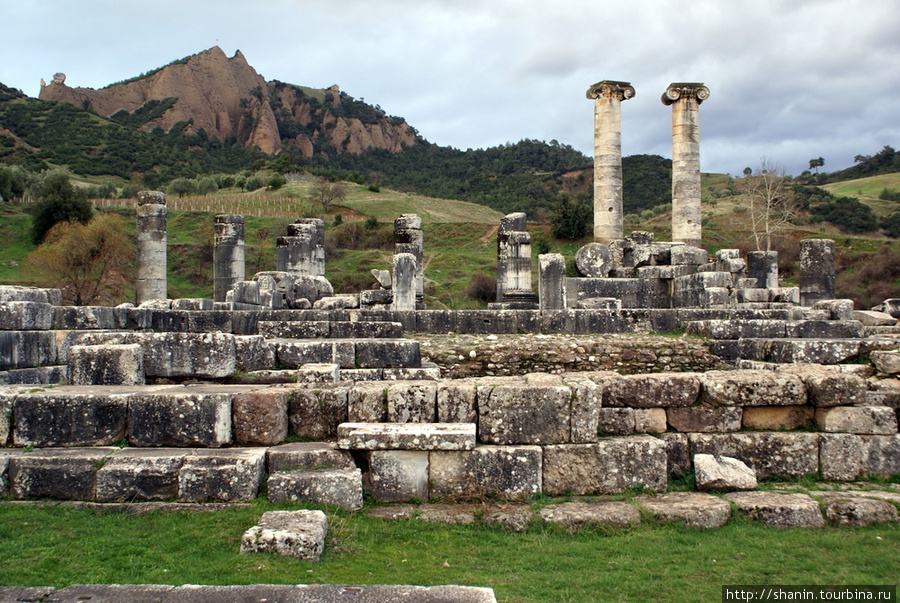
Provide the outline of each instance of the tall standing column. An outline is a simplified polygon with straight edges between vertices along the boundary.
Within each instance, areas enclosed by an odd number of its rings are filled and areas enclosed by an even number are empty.
[[[701,83],[671,83],[662,97],[663,104],[672,106],[673,161],[672,202],[672,240],[696,247],[701,245],[701,189],[700,176],[698,108],[701,103],[709,97],[709,90]]]
[[[416,309],[424,309],[424,242],[421,218],[415,214],[403,214],[394,221],[394,228],[395,254],[409,253],[413,255],[416,263],[415,270],[415,283]]]
[[[214,292],[213,299],[217,302],[224,302],[228,291],[232,288],[234,284],[245,280],[245,252],[244,219],[243,215],[229,214],[223,214],[215,216],[214,262]]]
[[[156,299],[167,299],[167,240],[166,221],[167,211],[165,194],[158,191],[142,191],[138,193],[137,220],[137,233],[136,298],[137,304]]]
[[[601,243],[607,243],[613,239],[623,239],[623,210],[620,106],[622,101],[633,97],[635,92],[630,83],[605,80],[590,87],[586,94],[587,98],[595,100],[594,133],[594,241]]]

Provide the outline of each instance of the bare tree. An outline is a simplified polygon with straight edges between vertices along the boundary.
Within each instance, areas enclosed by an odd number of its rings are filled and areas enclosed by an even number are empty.
[[[345,201],[346,197],[346,187],[341,181],[333,182],[324,177],[320,177],[314,182],[310,192],[310,201],[322,206],[323,212],[328,212],[331,206],[336,203]]]
[[[789,187],[790,178],[785,175],[784,167],[763,157],[758,168],[754,170],[744,169],[745,176],[741,182],[740,189],[747,200],[754,243],[758,251],[772,251],[772,239],[782,232],[788,224],[792,223],[797,214],[797,201],[794,191]]]

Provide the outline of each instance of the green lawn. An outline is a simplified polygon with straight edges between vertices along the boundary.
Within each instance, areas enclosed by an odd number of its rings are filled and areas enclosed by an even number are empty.
[[[822,187],[835,195],[840,196],[854,197],[870,206],[878,217],[881,217],[892,214],[900,209],[900,202],[879,199],[879,196],[885,188],[896,190],[900,190],[900,173],[891,173],[835,183],[826,185]]]
[[[573,535],[555,527],[532,525],[524,534],[481,525],[451,526],[414,521],[386,522],[357,513],[329,510],[329,543],[319,564],[269,555],[238,555],[240,536],[274,505],[259,500],[252,507],[205,514],[154,513],[146,515],[100,514],[84,509],[0,505],[0,584],[65,586],[71,583],[246,584],[260,583],[411,584],[424,585],[454,584],[492,587],[500,602],[673,601],[719,601],[723,584],[896,584],[900,573],[900,524],[860,529],[771,529],[735,517],[722,529],[705,532],[651,522],[627,531],[586,530]]]

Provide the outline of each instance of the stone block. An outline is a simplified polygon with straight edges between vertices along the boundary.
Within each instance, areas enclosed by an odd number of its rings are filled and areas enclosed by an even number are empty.
[[[266,450],[262,448],[231,448],[220,450],[208,450],[198,449],[184,459],[179,475],[178,499],[183,502],[249,502],[256,498],[259,492],[265,471]]]
[[[331,333],[331,323],[324,320],[290,321],[264,321],[260,320],[258,324],[258,329],[259,335],[267,339],[320,339],[329,338]]]
[[[105,463],[98,471],[96,477],[96,501],[101,502],[118,502],[168,500],[175,500],[178,496],[178,477],[185,457],[192,452],[188,449],[150,449],[124,448],[107,457]]]
[[[815,302],[812,307],[813,310],[825,312],[824,319],[841,321],[853,319],[854,304],[853,300],[847,299],[826,299]]]
[[[430,452],[429,482],[431,486],[430,497],[475,497],[526,498],[540,493],[542,489],[542,449],[538,446],[477,446],[472,451]]]
[[[817,472],[819,467],[819,450],[818,433],[808,433],[738,432],[726,434],[710,434],[694,433],[689,436],[693,454],[709,454],[732,457],[741,460],[755,471],[759,480],[772,476],[800,477]]]
[[[345,369],[340,372],[341,380],[354,383],[363,382],[380,381],[384,380],[383,375],[384,369]]]
[[[436,416],[436,402],[437,388],[436,384],[429,382],[397,382],[388,386],[386,397],[387,401],[387,422],[394,423],[434,423]]]
[[[824,519],[817,502],[805,494],[780,494],[769,492],[733,492],[725,495],[727,499],[735,504],[739,513],[770,527],[783,528],[819,528],[824,527]]]
[[[275,339],[270,342],[275,350],[277,364],[286,367],[299,367],[306,364],[338,364],[342,368],[354,368],[356,364],[356,346],[353,340],[299,340]]]
[[[864,403],[866,398],[867,384],[861,376],[833,370],[817,365],[795,364],[777,368],[778,371],[787,372],[798,375],[803,381],[807,388],[809,403],[817,407],[850,406]]]
[[[720,491],[755,490],[757,486],[757,479],[754,471],[741,461],[730,457],[707,454],[696,454],[693,459],[696,478],[697,489],[703,491]]]
[[[335,442],[295,442],[268,448],[267,453],[267,468],[270,473],[289,470],[311,470],[320,468],[351,469],[356,467],[352,455],[347,451],[338,449]]]
[[[111,454],[118,449],[110,447],[91,447],[89,448],[53,449],[37,449],[31,452],[10,458],[8,472],[10,485],[9,490],[14,499],[47,498],[69,500],[92,500],[94,493],[96,473]]]
[[[299,437],[315,439],[334,439],[337,435],[337,425],[348,421],[348,387],[325,387],[312,389],[294,389],[286,390],[289,394],[288,415],[291,431]]]
[[[338,448],[349,450],[471,450],[475,448],[475,425],[466,423],[433,423],[429,424],[419,423],[398,424],[386,423],[346,423],[338,426]]]
[[[666,451],[668,474],[684,473],[691,470],[691,461],[689,440],[687,434],[668,432],[659,436],[664,442]]]
[[[692,406],[696,401],[700,392],[700,380],[696,374],[688,373],[656,373],[654,374],[628,375],[617,379],[609,379],[605,384],[603,406],[608,407],[655,408],[687,407]]]
[[[782,406],[801,405],[807,403],[807,391],[801,379],[794,375],[769,371],[745,370],[733,371],[709,371],[699,375],[701,386],[700,399],[703,404],[714,406]]]
[[[360,510],[363,505],[362,475],[359,469],[326,469],[281,471],[271,474],[268,481],[268,500],[273,503],[288,502],[304,502],[333,505],[350,510]]]
[[[0,302],[0,330],[22,331],[39,330],[50,330],[52,326],[53,309],[51,305],[46,303],[15,301]]]
[[[387,417],[387,404],[386,400],[387,384],[381,382],[357,383],[348,391],[348,422],[375,423],[384,422]]]
[[[436,399],[437,411],[437,421],[443,423],[477,423],[476,389],[475,382],[463,380],[444,380],[437,383]]]
[[[598,432],[607,435],[630,435],[635,433],[635,410],[631,408],[600,408],[597,413],[598,417]]]
[[[670,250],[670,260],[671,264],[676,266],[681,265],[700,266],[708,263],[709,259],[708,252],[704,249],[687,245],[673,245]]]
[[[799,339],[770,340],[764,343],[765,357],[760,359],[778,363],[803,363],[829,365],[844,363],[859,356],[861,348],[861,342],[857,339],[832,340]]]
[[[358,369],[362,371],[369,370],[377,370],[382,372],[382,379],[386,381],[437,381],[441,379],[440,368],[436,366],[424,366],[419,367],[372,369]]]
[[[543,485],[545,493],[553,495],[573,494],[577,495],[621,493],[631,487],[642,487],[661,492],[667,488],[667,459],[665,443],[660,439],[645,435],[613,438],[605,438],[595,444],[569,444],[545,446],[543,461]]]
[[[740,430],[743,411],[740,407],[727,407],[693,406],[695,407],[669,408],[665,410],[667,417],[668,424],[671,428],[680,432],[718,433],[735,432]]]
[[[355,295],[339,295],[335,296],[329,296],[320,298],[313,303],[313,309],[327,310],[348,309],[359,308],[359,297]]]
[[[235,351],[235,368],[247,372],[270,369],[275,365],[275,351],[262,335],[234,335]]]
[[[815,410],[809,406],[783,406],[779,407],[747,407],[743,409],[741,423],[744,428],[761,431],[779,431],[792,430],[807,427],[814,418]]]
[[[861,436],[863,443],[862,475],[888,477],[900,473],[900,435],[893,435],[889,436]]]
[[[429,451],[388,450],[373,450],[368,453],[368,471],[364,476],[364,484],[369,494],[377,500],[388,502],[402,502],[414,499],[425,500],[429,499]]]
[[[773,338],[784,337],[786,332],[784,320],[733,319],[723,320],[708,320],[692,321],[688,323],[688,333],[712,339],[727,340],[733,340],[743,338]]]
[[[135,342],[129,342],[128,338],[135,334],[128,331],[66,331],[57,333],[59,340],[57,357],[56,355],[57,362],[64,363],[68,363],[68,352],[70,348],[76,346],[121,345]]]
[[[857,338],[864,336],[864,330],[861,322],[854,320],[837,321],[833,320],[803,320],[799,321],[787,321],[786,326],[786,338],[830,339]]]
[[[571,432],[571,390],[565,386],[534,386],[510,384],[506,385],[478,387],[478,399],[479,417],[478,430],[479,440],[484,443],[504,445],[525,444],[551,444],[569,442]]]
[[[121,601],[131,603],[160,603],[168,598],[169,593],[174,590],[174,586],[158,585],[130,584],[126,585],[114,584],[73,584],[53,591],[52,595],[45,598],[30,598],[14,599],[18,601],[45,601],[49,603],[74,603],[88,601],[95,603],[117,603]],[[5,601],[9,599],[0,599]]]
[[[334,338],[365,338],[398,339],[402,337],[403,329],[402,324],[398,322],[366,321],[336,321],[331,323],[331,329],[330,336]]]
[[[48,331],[23,331],[0,331],[0,370],[28,368],[51,365],[55,364],[57,359],[57,350],[55,333]]]
[[[62,446],[96,446],[109,445],[125,437],[128,402],[128,395],[108,391],[86,392],[76,391],[73,387],[17,395],[13,405],[14,426],[13,433],[13,443],[17,446],[35,446],[39,447]]]
[[[196,392],[187,387],[155,393],[135,394],[130,400],[128,406],[128,439],[132,446],[208,447],[219,447],[232,443],[232,394]]]
[[[268,511],[263,514],[257,525],[247,530],[242,537],[240,553],[258,552],[273,553],[288,557],[310,561],[318,561],[324,549],[327,530],[327,516],[320,510],[298,510],[296,511]]]
[[[236,359],[234,336],[227,333],[144,333],[133,335],[134,341],[140,344],[143,350],[145,374],[150,377],[228,378],[234,374]]]
[[[826,501],[824,507],[825,515],[830,525],[838,527],[862,527],[887,523],[897,523],[900,519],[897,508],[888,501],[849,496],[845,498],[831,498]]]
[[[572,392],[571,407],[571,427],[570,442],[575,443],[589,443],[597,441],[600,419],[600,413],[602,406],[603,386],[589,379],[585,378],[566,381]]]
[[[832,433],[852,433],[864,435],[891,435],[897,433],[897,419],[896,412],[892,408],[880,406],[856,406],[854,407],[842,407],[822,408],[816,409],[815,419],[821,431]]]
[[[647,510],[658,519],[663,521],[680,523],[688,527],[698,529],[713,529],[721,527],[727,523],[731,516],[731,508],[728,502],[714,495],[697,492],[672,492],[658,496],[648,497],[643,497],[636,499],[637,504]]]
[[[0,371],[0,384],[17,385],[51,385],[60,384],[66,382],[68,372],[66,366],[48,366],[4,371]]]
[[[69,382],[74,385],[143,385],[145,380],[142,348],[136,344],[119,345],[73,346],[68,350],[68,366]]]
[[[501,506],[491,507],[485,510],[481,520],[487,525],[498,526],[508,530],[519,532],[526,530],[531,523],[536,513],[529,504],[502,504]]]
[[[421,358],[419,342],[414,340],[398,339],[370,339],[366,340],[359,340],[356,344],[356,363],[359,368],[398,368],[417,367],[421,366]]]
[[[11,393],[10,394],[0,393],[0,448],[5,447],[9,439],[10,433],[12,411],[13,403],[15,399],[15,395]]]
[[[876,311],[860,311],[854,310],[852,314],[854,320],[861,322],[865,326],[893,326],[897,324],[898,320],[887,313]]]
[[[270,446],[283,442],[288,432],[288,406],[289,390],[273,388],[236,394],[232,401],[232,419],[234,443],[239,446],[251,446],[255,445]]]
[[[870,352],[870,359],[875,366],[879,373],[886,374],[895,374],[900,373],[900,351],[877,350]]]
[[[601,502],[567,502],[545,506],[539,513],[542,520],[546,523],[555,523],[572,532],[588,526],[621,529],[635,526],[640,523],[640,513],[638,509],[629,503],[621,501],[605,501]]]
[[[339,364],[321,363],[312,363],[303,365],[297,370],[297,382],[301,384],[334,383],[340,381],[341,372]]]
[[[820,439],[820,469],[823,479],[835,481],[853,481],[857,479],[862,471],[864,454],[864,442],[860,436],[853,434],[821,434]]]
[[[10,285],[0,285],[0,302],[26,302],[45,303],[53,306],[57,306],[61,305],[62,294],[60,289],[50,289],[33,287]]]

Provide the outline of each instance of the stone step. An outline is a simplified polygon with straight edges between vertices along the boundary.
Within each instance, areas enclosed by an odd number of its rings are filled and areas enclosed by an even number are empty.
[[[275,350],[277,364],[286,367],[298,367],[309,363],[336,364],[345,369],[366,368],[416,368],[421,366],[420,343],[414,340],[384,338],[378,339],[276,339],[269,341]]]
[[[402,324],[398,322],[380,321],[352,321],[342,320],[328,321],[324,320],[314,321],[271,321],[259,320],[258,325],[258,333],[268,339],[322,339],[331,338],[340,339],[367,338],[396,339],[402,337]]]
[[[898,341],[887,338],[744,338],[736,340],[721,342],[712,348],[714,352],[726,358],[755,360],[778,363],[797,363],[830,365],[843,363],[867,357],[871,351],[896,349]]]
[[[773,339],[777,338],[802,339],[838,339],[863,337],[865,332],[861,322],[854,320],[837,321],[829,320],[804,320],[794,321],[786,320],[733,319],[729,320],[711,320],[691,321],[686,323],[688,333],[713,339],[732,340],[749,338],[756,339]]]
[[[476,441],[476,425],[472,423],[345,423],[338,426],[338,448],[348,450],[413,450],[420,451],[443,450],[474,450]]]

